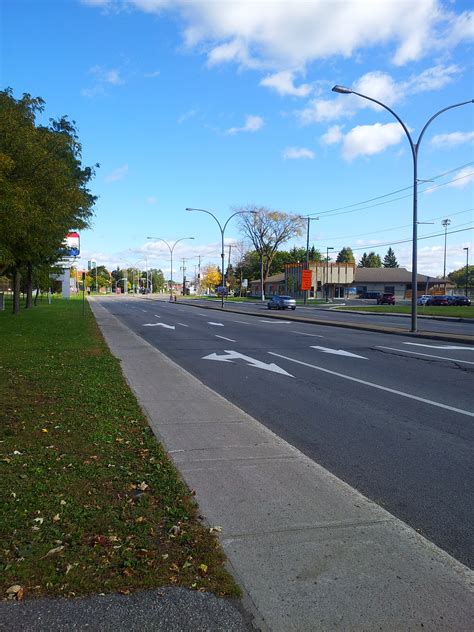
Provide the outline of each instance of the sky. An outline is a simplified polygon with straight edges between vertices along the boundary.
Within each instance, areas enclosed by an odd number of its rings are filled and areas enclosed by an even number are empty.
[[[212,217],[200,212],[185,212],[186,206],[207,209],[224,223],[235,210],[248,204],[320,219],[311,222],[310,242],[325,255],[329,247],[334,258],[341,248],[351,246],[357,259],[372,249],[383,257],[391,245],[401,266],[411,269],[412,197],[413,160],[409,143],[401,125],[390,112],[357,95],[332,93],[336,83],[378,100],[396,112],[416,142],[425,123],[440,109],[474,98],[473,48],[474,16],[471,2],[427,0],[305,0],[202,1],[180,0],[2,0],[0,78],[2,88],[11,87],[17,99],[25,92],[45,99],[44,121],[64,115],[77,122],[85,166],[100,163],[90,189],[98,197],[91,229],[81,232],[81,267],[91,258],[110,268],[130,265],[160,267],[169,277],[170,261],[168,247],[154,236],[172,243],[188,236],[174,248],[174,275],[184,256],[189,273],[201,258],[202,265],[220,262],[220,229]],[[467,246],[473,260],[474,105],[470,103],[441,114],[430,124],[419,146],[418,221],[418,256],[419,273],[442,276],[444,253],[443,219],[450,219],[446,240],[447,272],[465,266]],[[225,228],[226,245],[243,242],[236,217]],[[304,235],[283,247],[306,245]]]

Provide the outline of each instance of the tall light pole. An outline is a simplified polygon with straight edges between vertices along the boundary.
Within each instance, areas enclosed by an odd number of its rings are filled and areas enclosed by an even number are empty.
[[[402,127],[406,135],[410,145],[413,161],[413,227],[412,250],[412,286],[411,309],[411,332],[417,332],[417,228],[418,224],[417,211],[418,158],[418,153],[420,144],[426,130],[433,120],[445,111],[465,105],[474,103],[474,99],[445,107],[434,114],[427,122],[422,129],[415,144],[407,127],[400,117],[389,107],[378,100],[343,86],[335,85],[332,89],[332,91],[343,94],[353,94],[375,103],[379,105],[388,111],[395,117]]]
[[[203,212],[212,216],[217,223],[219,227],[221,234],[221,253],[222,269],[221,273],[222,281],[221,304],[221,308],[224,308],[225,278],[225,263],[224,240],[224,236],[225,230],[230,220],[237,215],[242,214],[257,214],[257,211],[238,211],[234,213],[228,218],[223,226],[215,215],[209,211],[204,209],[186,207],[185,211],[190,211]]]
[[[444,258],[443,275],[443,279],[447,278],[446,277],[446,262],[447,240],[447,229],[451,222],[451,220],[447,218],[443,220],[442,221],[442,226],[443,226],[445,230],[444,239]]]
[[[334,250],[334,247],[327,247],[326,266],[326,285],[325,289],[326,297],[326,302],[328,302],[329,298],[329,250]]]
[[[170,271],[171,275],[170,290],[170,301],[174,300],[173,299],[173,251],[177,244],[184,240],[194,240],[194,237],[186,237],[176,240],[172,246],[165,240],[161,238],[155,237],[147,237],[148,240],[162,241],[168,248],[170,252]]]
[[[469,285],[468,281],[469,273],[469,247],[464,247],[463,250],[466,250],[466,263],[465,284],[465,294],[467,298],[468,296],[468,291]]]

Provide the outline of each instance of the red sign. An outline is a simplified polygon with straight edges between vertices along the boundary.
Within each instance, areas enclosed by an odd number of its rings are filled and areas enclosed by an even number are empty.
[[[302,270],[301,289],[304,290],[310,290],[312,286],[312,274],[311,270]]]

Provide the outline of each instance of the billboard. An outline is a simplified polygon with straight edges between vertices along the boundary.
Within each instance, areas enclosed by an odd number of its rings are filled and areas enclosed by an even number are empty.
[[[311,289],[312,283],[312,273],[310,269],[304,269],[306,270],[302,270],[301,290],[302,290],[306,291]]]
[[[67,257],[78,257],[80,254],[80,238],[78,232],[67,232],[65,240],[65,247],[66,253],[65,253]]]

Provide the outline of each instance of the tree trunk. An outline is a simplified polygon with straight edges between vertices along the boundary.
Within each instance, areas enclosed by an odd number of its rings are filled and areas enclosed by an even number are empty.
[[[36,290],[35,298],[34,301],[34,305],[36,306],[38,302],[38,298],[40,290],[39,291],[39,286]],[[41,300],[42,298],[42,293],[41,295]]]
[[[13,314],[18,315],[20,312],[20,289],[21,275],[19,267],[15,265],[14,272],[14,281],[13,288],[14,286],[13,305]]]
[[[27,270],[26,293],[26,301],[25,308],[33,308],[33,298],[32,294],[33,290],[33,267],[30,261],[27,265]]]

